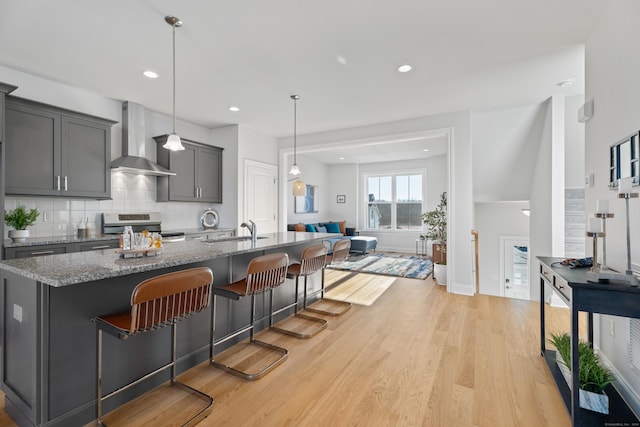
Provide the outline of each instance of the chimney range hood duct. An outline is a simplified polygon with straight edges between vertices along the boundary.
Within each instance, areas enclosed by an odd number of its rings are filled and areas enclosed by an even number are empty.
[[[151,161],[145,157],[145,109],[142,105],[127,101],[122,104],[123,115],[122,124],[122,156],[111,162],[111,167],[112,171],[116,171],[129,172],[139,174],[160,176],[177,175],[168,169]]]

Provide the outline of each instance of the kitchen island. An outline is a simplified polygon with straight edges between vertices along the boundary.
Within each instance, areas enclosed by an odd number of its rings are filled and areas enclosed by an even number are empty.
[[[96,342],[95,325],[91,320],[97,316],[129,310],[131,291],[142,280],[172,271],[201,266],[212,268],[214,275],[214,286],[223,285],[242,278],[251,259],[267,253],[286,252],[292,261],[298,260],[304,247],[320,242],[331,234],[285,232],[259,236],[256,242],[241,239],[222,241],[189,241],[166,243],[158,256],[122,259],[111,249],[0,261],[2,303],[0,310],[0,321],[2,368],[2,389],[5,393],[5,409],[19,425],[30,426],[42,425],[55,426],[83,425],[95,419],[96,379]],[[104,359],[104,391],[109,391],[166,363],[170,357],[170,327],[152,334],[142,334],[131,339],[124,345],[114,337],[105,338]],[[210,308],[178,324],[178,371],[182,372],[209,358],[212,322]],[[219,300],[216,315],[216,336],[222,336],[239,329],[247,323],[250,307],[249,298],[236,302]],[[108,400],[103,411],[108,411],[169,379],[169,371]],[[274,307],[284,307],[295,299],[293,282],[289,280],[274,292]],[[257,330],[268,326],[269,303],[268,295],[256,300]],[[320,288],[319,274],[310,281],[311,290]],[[276,321],[293,313],[293,308],[276,316]],[[241,336],[224,344],[230,346],[245,338]]]

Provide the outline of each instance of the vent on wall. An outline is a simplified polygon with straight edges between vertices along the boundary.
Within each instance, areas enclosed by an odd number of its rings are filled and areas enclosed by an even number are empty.
[[[629,350],[629,362],[632,367],[640,371],[640,319],[631,318],[630,321],[630,327]]]

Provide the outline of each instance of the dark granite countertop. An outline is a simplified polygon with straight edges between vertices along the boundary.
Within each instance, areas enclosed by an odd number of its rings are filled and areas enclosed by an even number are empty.
[[[0,261],[0,269],[42,282],[54,288],[141,272],[210,260],[216,258],[295,245],[331,237],[330,234],[320,233],[282,232],[260,235],[254,246],[250,240],[232,241],[223,241],[211,243],[193,240],[165,244],[158,256],[123,259],[112,249],[70,253]]]

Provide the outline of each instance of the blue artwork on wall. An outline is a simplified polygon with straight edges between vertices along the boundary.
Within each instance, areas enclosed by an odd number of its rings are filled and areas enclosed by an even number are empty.
[[[319,199],[317,194],[318,190],[318,186],[314,185],[306,185],[306,196],[295,196],[295,213],[318,213],[318,205]]]

